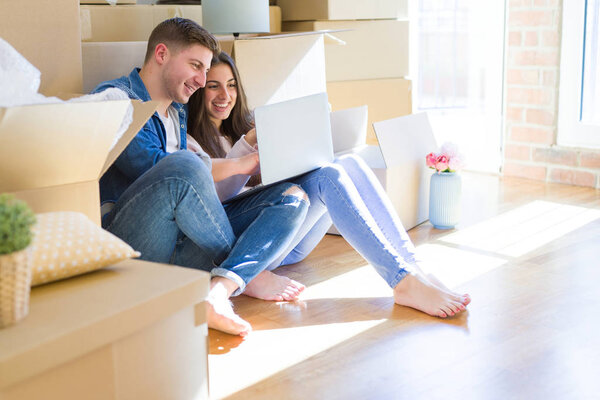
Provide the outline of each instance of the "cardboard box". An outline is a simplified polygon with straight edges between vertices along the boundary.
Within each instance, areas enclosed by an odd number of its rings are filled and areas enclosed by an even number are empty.
[[[133,123],[111,151],[110,147],[128,106],[129,101],[109,101],[104,102],[47,104],[0,108],[0,193],[8,192],[27,202],[35,212],[63,211],[78,211],[84,213],[93,221],[100,224],[100,202],[98,181],[156,109],[157,104],[153,102],[144,103],[134,102]]]
[[[334,33],[334,36],[346,43],[343,45],[333,42],[325,46],[326,69],[327,81],[339,81],[403,77],[408,75],[409,43],[409,20],[376,20],[374,21],[322,21],[284,22],[282,26],[283,31],[348,30]]]
[[[402,79],[381,79],[379,80],[369,80],[338,82],[327,82],[327,89],[329,100],[332,106],[333,111],[356,107],[363,105],[368,105],[368,121],[367,144],[377,144],[378,142],[372,127],[372,122],[385,120],[412,113],[412,86],[410,80]]]
[[[147,42],[143,41],[137,42],[81,42],[82,50],[83,84],[83,91],[88,93],[96,87],[99,83],[117,78],[124,75],[128,75],[134,67],[141,67],[143,64],[147,47]],[[111,60],[111,62],[106,62],[106,60]]]
[[[209,274],[197,270],[135,260],[127,260],[105,269],[81,276],[32,288],[29,315],[17,324],[0,331],[0,397],[4,400],[42,399],[49,400],[82,399],[208,399],[207,332],[204,301],[208,292]]]
[[[106,0],[80,0],[80,4],[83,5],[91,4],[102,5],[113,5]],[[117,5],[128,4],[137,4],[136,0],[113,0],[115,1]]]
[[[154,27],[166,19],[177,17],[188,18],[202,25],[202,9],[200,5],[159,5],[140,4],[136,5],[119,5],[115,6],[99,5],[82,5],[80,13],[82,40],[88,42],[135,41],[147,41]],[[270,7],[270,26],[271,32],[281,32],[281,9],[277,7]]]
[[[385,170],[375,171],[383,185],[404,226],[407,230],[428,220],[429,202],[429,185],[430,177],[433,171],[426,166],[425,156],[438,146],[426,113],[419,113],[377,122],[373,124],[379,140],[379,147],[385,166]],[[367,161],[374,166],[376,161]]]
[[[406,231],[428,220],[429,192],[429,180],[433,171],[425,166],[425,155],[436,149],[437,145],[426,114],[420,113],[375,123],[379,134],[380,145],[369,145],[355,148],[345,153],[354,154],[362,158],[373,171],[386,192]],[[333,226],[328,233],[339,234]]]
[[[270,33],[280,33],[282,30],[282,12],[280,7],[278,6],[270,6],[269,9],[269,13],[270,13],[269,17],[270,25]]]
[[[145,398],[208,398],[207,347],[207,330],[204,300],[208,294],[209,274],[201,271],[129,259],[107,269],[32,289],[29,315],[20,323],[0,331],[0,399],[41,399],[95,398],[100,399]],[[0,192],[12,192],[29,203],[35,212],[64,211],[81,211],[99,224],[100,218],[98,178],[113,162],[156,109],[157,103],[134,103],[133,121],[129,129],[110,151],[111,144],[130,101],[50,104],[0,108]],[[0,4],[0,16],[11,15],[0,26],[0,33],[42,71],[42,92],[46,95],[69,92],[81,92],[81,45],[77,3],[70,0],[3,0]]]
[[[175,17],[189,18],[200,24],[202,23],[202,11],[200,5],[141,5],[119,5],[115,6],[97,5],[81,5],[81,12],[82,40],[96,42],[121,41],[147,41],[154,27],[164,20]]]
[[[1,0],[0,5],[0,15],[2,19],[0,26],[0,36],[9,43],[21,54],[41,71],[41,83],[39,92],[47,96],[54,96],[60,93],[82,93],[81,40],[81,34],[79,24],[79,4],[71,0],[29,0],[25,1],[17,0]]]
[[[269,104],[326,91],[324,42],[322,34],[309,33],[305,34],[254,36],[242,36],[237,40],[233,41],[233,57],[240,72],[241,80],[246,92],[249,107],[254,108],[261,105]],[[222,42],[225,49],[227,43]]]
[[[296,0],[278,0],[277,4],[282,8],[282,13],[283,21],[329,20],[349,20],[372,19],[394,19],[407,17],[407,0]]]

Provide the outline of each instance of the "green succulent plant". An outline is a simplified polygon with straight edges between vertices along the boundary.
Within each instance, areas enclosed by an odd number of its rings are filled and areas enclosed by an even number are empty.
[[[16,199],[12,196],[7,194],[0,194],[0,255],[7,254],[24,249],[31,243],[33,234],[31,229],[36,220],[33,212],[25,202]]]

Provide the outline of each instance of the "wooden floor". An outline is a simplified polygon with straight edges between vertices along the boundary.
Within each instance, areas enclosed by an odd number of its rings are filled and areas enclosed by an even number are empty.
[[[209,367],[211,399],[222,399],[600,399],[600,191],[590,189],[465,173],[463,177],[463,211],[460,225],[453,231],[438,231],[427,223],[409,231],[427,268],[455,290],[471,293],[472,300],[467,313],[447,320],[437,319],[411,309],[393,305],[391,291],[368,264],[340,237],[327,236],[306,261],[277,271],[303,282],[308,287],[301,301],[294,303],[265,302],[241,296],[233,300],[238,313],[253,325],[254,331],[244,340],[211,330],[209,336]]]

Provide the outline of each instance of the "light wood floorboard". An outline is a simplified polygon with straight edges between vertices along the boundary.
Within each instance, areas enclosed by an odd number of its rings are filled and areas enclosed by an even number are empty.
[[[600,322],[600,191],[591,189],[464,173],[461,223],[454,231],[440,231],[425,223],[409,232],[423,259],[427,270],[434,273],[455,290],[470,293],[473,300],[466,313],[444,321],[408,308],[394,305],[390,289],[366,262],[341,237],[327,236],[305,261],[277,270],[308,285],[301,301],[294,303],[260,301],[242,295],[233,300],[237,312],[254,326],[254,331],[245,340],[213,331],[209,332],[209,368],[211,398],[219,399],[600,399]]]

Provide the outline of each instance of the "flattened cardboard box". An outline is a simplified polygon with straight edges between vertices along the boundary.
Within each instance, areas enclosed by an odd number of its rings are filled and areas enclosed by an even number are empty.
[[[349,20],[372,19],[390,19],[403,18],[407,17],[407,0],[278,0],[277,4],[282,8],[282,21],[332,20]]]
[[[383,79],[337,82],[327,82],[327,88],[328,96],[333,111],[356,107],[363,105],[368,105],[368,120],[367,143],[373,145],[378,143],[372,125],[373,122],[390,119],[401,116],[407,115],[412,113],[412,85],[410,80],[400,79]]]
[[[98,180],[116,159],[153,113],[158,105],[154,102],[132,102],[134,108],[133,123],[111,150],[115,135],[127,110],[129,100],[96,102],[45,104],[0,108],[0,193],[8,192],[27,202],[36,213],[55,211],[78,211],[84,213],[93,221],[100,224],[100,201]]]
[[[328,82],[369,79],[396,78],[408,76],[409,20],[375,20],[373,21],[323,21],[283,22],[282,27],[283,31],[307,31],[336,30],[335,37],[343,41],[346,45],[330,44],[325,45],[326,73]]]

